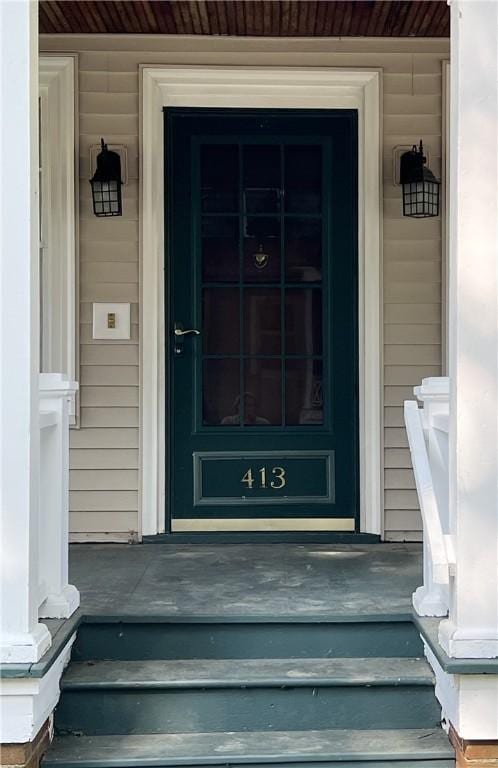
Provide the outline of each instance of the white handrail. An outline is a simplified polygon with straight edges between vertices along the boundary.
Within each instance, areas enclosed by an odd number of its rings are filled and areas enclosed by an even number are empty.
[[[443,530],[435,492],[421,417],[422,412],[415,401],[405,401],[404,408],[405,422],[419,500],[420,504],[424,530],[432,565],[432,579],[436,584],[449,585],[449,569]]]

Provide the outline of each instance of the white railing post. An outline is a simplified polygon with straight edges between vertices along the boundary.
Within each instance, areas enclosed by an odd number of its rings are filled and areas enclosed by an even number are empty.
[[[40,582],[44,587],[43,601],[40,606],[39,616],[45,618],[67,618],[79,607],[79,594],[77,589],[68,583],[69,479],[69,417],[71,401],[78,386],[75,382],[70,382],[63,374],[40,374],[40,415],[42,428],[44,416],[53,416],[53,424],[49,417],[47,426],[41,429],[40,523]]]
[[[417,409],[417,414],[421,422],[425,445],[417,447],[426,452],[428,479],[432,501],[428,500],[428,488],[424,491],[418,487],[421,483],[419,465],[423,457],[415,455],[418,448],[412,447],[412,458],[422,511],[424,526],[423,555],[423,585],[417,589],[413,596],[413,604],[417,613],[422,616],[446,616],[448,609],[448,564],[446,568],[446,575],[443,581],[435,579],[433,554],[430,529],[425,518],[428,511],[423,506],[432,503],[439,527],[439,536],[442,540],[446,562],[448,562],[445,536],[449,535],[448,520],[448,493],[447,432],[443,431],[447,424],[449,412],[449,380],[444,377],[425,378],[420,386],[415,388],[414,393],[423,404],[423,410]]]
[[[39,325],[38,136],[38,5],[27,0],[0,3],[0,67],[2,74],[0,91],[0,345],[0,661],[7,663],[29,663],[38,661],[51,644],[51,636],[46,626],[38,621],[38,562],[39,422],[38,386],[39,356]]]

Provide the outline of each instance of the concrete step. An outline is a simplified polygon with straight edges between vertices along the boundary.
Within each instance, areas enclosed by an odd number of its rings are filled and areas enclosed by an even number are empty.
[[[371,768],[394,768],[393,763],[398,768],[454,768],[454,753],[443,730],[431,729],[388,730],[342,730],[227,733],[187,733],[116,736],[73,736],[57,737],[43,760],[43,768],[168,768],[176,766],[243,765],[247,768],[278,763],[280,767],[301,765],[305,763],[335,766],[347,762],[349,768],[367,764]]]
[[[440,708],[434,696],[432,674],[423,659],[361,659],[198,660],[194,661],[105,662],[72,664],[63,679],[63,692],[56,711],[55,724],[59,732],[81,732],[88,735],[150,733],[288,730],[342,728],[367,729],[390,728],[427,728],[439,726]]]
[[[86,621],[80,625],[73,650],[73,661],[82,661],[99,659],[120,660],[231,659],[367,657],[423,657],[423,648],[419,634],[410,617],[382,615],[362,616],[340,616],[328,619],[298,616],[292,620],[270,620],[266,617],[236,618],[214,620],[207,617],[178,618],[172,617],[147,621],[138,617],[115,617],[111,620]]]

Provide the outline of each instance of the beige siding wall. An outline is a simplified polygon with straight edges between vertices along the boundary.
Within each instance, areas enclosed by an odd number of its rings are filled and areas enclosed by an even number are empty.
[[[80,198],[80,294],[81,412],[80,429],[71,432],[71,529],[75,538],[90,534],[95,538],[128,538],[139,530],[138,500],[139,270],[138,129],[139,121],[138,66],[142,64],[381,67],[383,71],[384,307],[385,529],[388,540],[420,539],[420,517],[403,420],[402,404],[423,377],[441,373],[441,221],[435,220],[415,221],[401,217],[400,189],[393,185],[392,147],[409,144],[421,138],[430,149],[431,169],[439,175],[441,166],[441,62],[449,57],[449,42],[442,40],[250,40],[227,38],[196,38],[100,36],[43,36],[40,44],[44,52],[77,52],[79,60]],[[124,189],[124,217],[116,220],[98,220],[90,210],[89,147],[103,136],[110,143],[127,145],[129,182]],[[123,301],[132,303],[132,339],[128,343],[92,341],[91,322],[92,301]]]

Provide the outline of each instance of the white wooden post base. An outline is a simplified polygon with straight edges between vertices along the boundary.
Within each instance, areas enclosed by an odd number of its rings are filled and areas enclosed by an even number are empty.
[[[24,664],[37,662],[51,646],[52,640],[50,633],[45,624],[37,623],[31,632],[19,633],[4,631],[0,632],[0,663]]]

